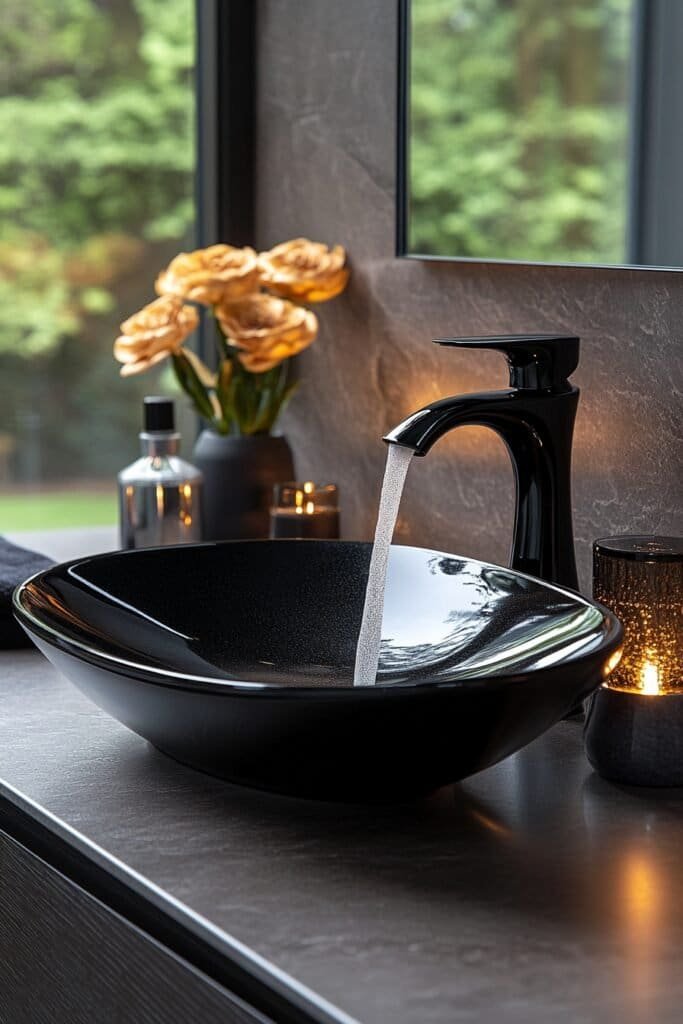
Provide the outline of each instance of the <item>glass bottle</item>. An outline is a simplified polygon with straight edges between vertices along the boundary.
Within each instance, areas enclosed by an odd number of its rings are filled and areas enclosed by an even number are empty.
[[[179,457],[180,434],[175,431],[173,400],[149,395],[144,400],[144,428],[140,435],[142,457],[118,474],[120,538],[121,547],[126,549],[201,541],[201,511],[202,475],[199,470]]]

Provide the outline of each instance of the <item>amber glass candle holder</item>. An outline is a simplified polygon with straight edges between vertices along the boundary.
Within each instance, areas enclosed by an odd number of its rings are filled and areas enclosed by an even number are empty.
[[[289,482],[276,485],[274,489],[274,499],[270,514],[270,537],[278,539],[338,539],[340,534],[338,495],[337,485],[331,484],[319,485],[307,480],[307,482]]]
[[[585,726],[586,751],[591,764],[601,775],[614,780],[637,785],[683,785],[683,537],[625,537],[600,539],[594,543],[594,597],[618,616],[624,628],[624,641],[621,659],[607,680],[591,699]]]

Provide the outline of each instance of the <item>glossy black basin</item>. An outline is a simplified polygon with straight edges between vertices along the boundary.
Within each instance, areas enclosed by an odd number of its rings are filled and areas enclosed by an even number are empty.
[[[45,655],[89,697],[130,728],[179,761],[237,782],[300,795],[337,799],[402,799],[424,793],[490,766],[542,733],[603,680],[610,657],[620,645],[621,627],[610,612],[574,594],[506,569],[429,550],[392,547],[386,599],[380,669],[376,687],[352,688],[352,670],[370,555],[369,544],[313,541],[254,541],[182,546],[124,552],[79,559],[38,574],[14,592],[15,615]]]

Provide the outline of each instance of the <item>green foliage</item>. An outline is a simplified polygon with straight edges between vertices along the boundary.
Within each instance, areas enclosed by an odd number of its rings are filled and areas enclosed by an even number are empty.
[[[232,362],[232,371],[228,388],[219,390],[217,395],[222,411],[222,419],[214,424],[220,432],[242,435],[267,434],[271,432],[279,416],[296,389],[297,383],[290,381],[291,360],[286,360],[264,373],[252,373],[243,368],[236,358]]]
[[[194,166],[191,142],[193,37],[192,4],[185,0],[167,0],[162,4],[141,0],[116,0],[105,5],[86,0],[5,0],[0,48],[0,65],[8,68],[8,43],[14,43],[15,59],[0,107],[0,208],[11,211],[23,229],[45,235],[59,249],[71,249],[94,235],[131,230],[135,236],[149,237],[157,233],[156,219],[176,215],[169,236],[178,238],[188,226],[187,179]],[[36,53],[42,53],[44,64],[36,66]]]
[[[297,388],[297,382],[292,380],[292,359],[288,358],[266,372],[256,373],[246,370],[239,361],[237,350],[231,346],[216,322],[216,345],[218,352],[218,369],[213,375],[196,355],[181,350],[171,358],[179,385],[190,398],[197,411],[218,433],[239,436],[271,433],[278,418]]]
[[[185,0],[4,0],[0,39],[0,435],[16,435],[18,451],[26,441],[19,425],[26,410],[35,409],[41,417],[40,441],[42,473],[104,473],[117,464],[139,418],[137,405],[150,380],[119,387],[110,351],[121,319],[151,299],[148,267],[161,266],[188,242],[193,223],[194,123],[194,2]],[[107,439],[105,461],[95,462],[93,437]]]
[[[622,262],[625,254],[629,28],[632,0],[565,0],[560,4],[528,0],[413,0],[410,137],[410,251],[478,258],[522,259],[557,262]]]
[[[173,366],[180,386],[188,395],[198,411],[200,415],[208,419],[213,419],[214,411],[210,398],[209,390],[202,382],[193,363],[186,353],[182,350],[172,355]]]

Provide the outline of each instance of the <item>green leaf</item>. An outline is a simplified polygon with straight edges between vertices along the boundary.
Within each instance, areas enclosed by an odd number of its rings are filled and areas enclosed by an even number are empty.
[[[215,412],[208,393],[192,364],[182,349],[172,355],[173,364],[179,384],[192,400],[199,413],[209,421],[215,421]]]

